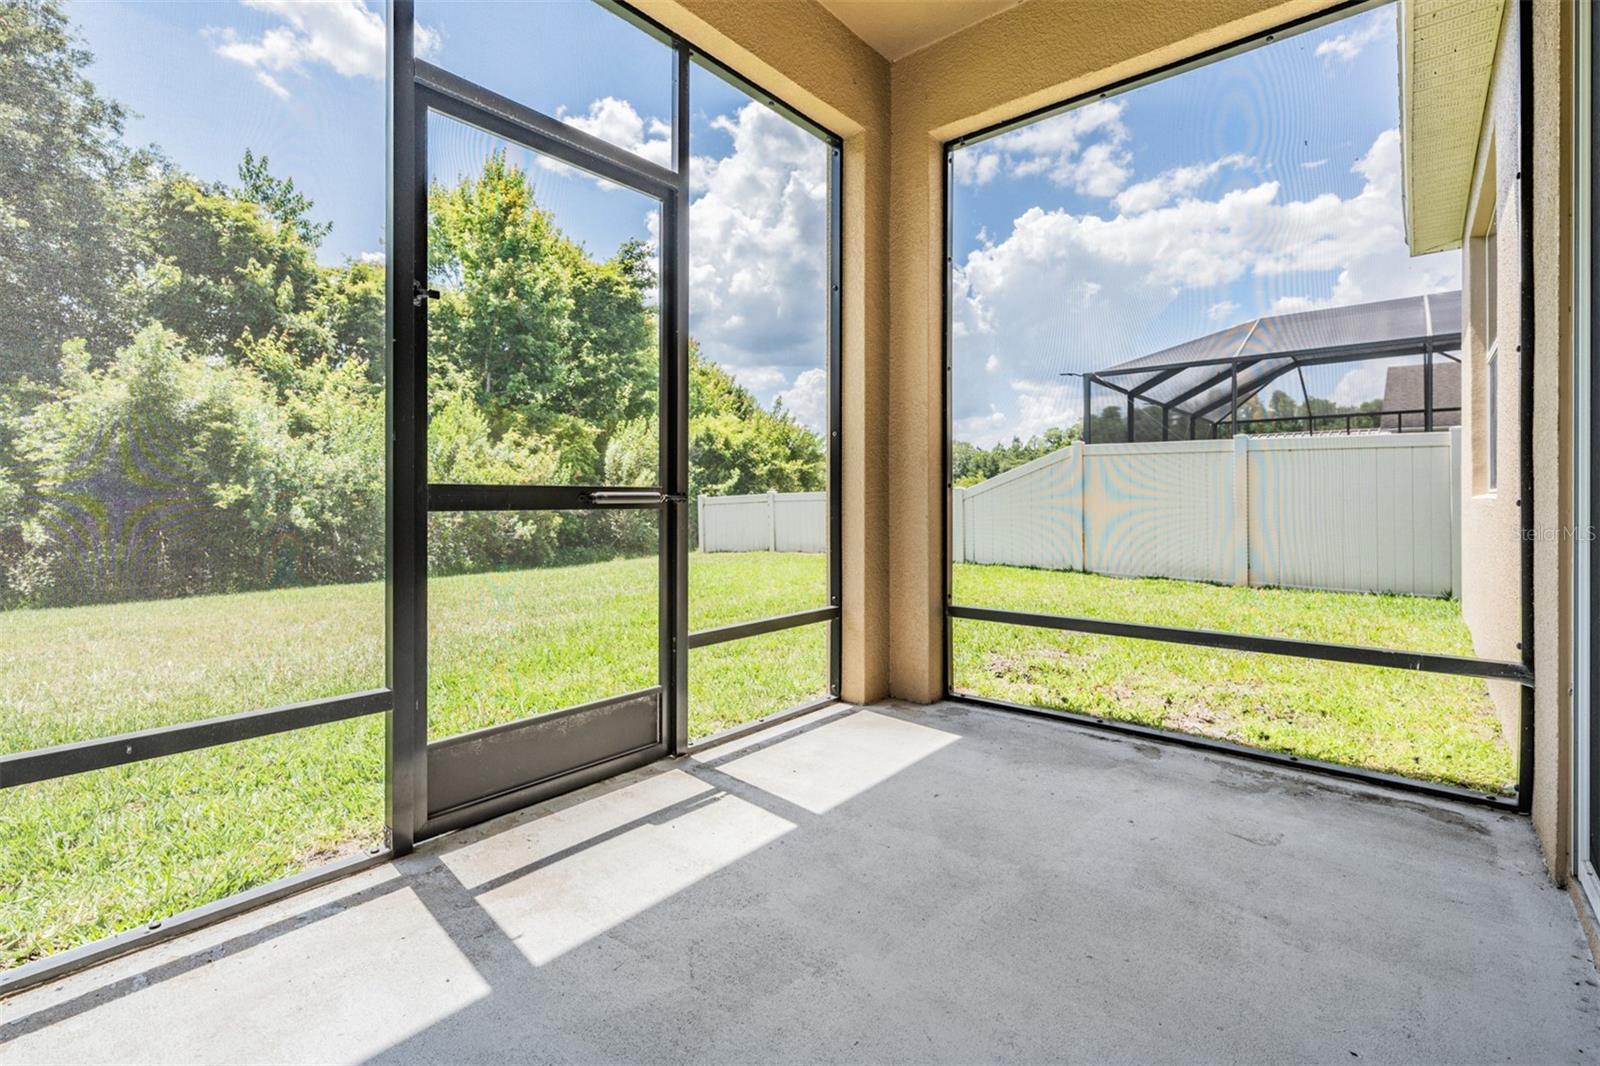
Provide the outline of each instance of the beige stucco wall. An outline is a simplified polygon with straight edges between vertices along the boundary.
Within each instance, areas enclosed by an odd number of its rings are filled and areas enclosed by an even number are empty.
[[[1534,545],[1534,608],[1535,734],[1533,819],[1552,878],[1563,884],[1571,870],[1572,664],[1572,564],[1574,541],[1565,531],[1574,530],[1571,396],[1573,356],[1573,97],[1572,92],[1573,8],[1556,0],[1538,0],[1533,7],[1533,144],[1534,378],[1533,460],[1535,529],[1541,532]]]
[[[1518,5],[1507,5],[1469,202],[1486,206],[1492,195],[1498,202],[1500,400],[1499,473],[1497,489],[1490,493],[1482,481],[1483,456],[1474,451],[1463,477],[1463,610],[1479,655],[1513,659],[1522,657],[1521,582],[1522,522],[1519,510],[1519,371],[1521,359],[1521,227],[1532,223],[1534,257],[1532,474],[1534,491],[1533,611],[1534,623],[1534,758],[1533,820],[1553,879],[1564,883],[1570,869],[1571,650],[1572,468],[1570,402],[1571,362],[1571,7],[1550,0],[1534,4],[1532,44],[1533,126],[1522,130],[1519,60],[1521,26]],[[1482,232],[1485,213],[1480,205],[1463,223],[1463,287],[1469,295],[1466,310],[1468,398],[1464,432],[1470,448],[1481,447],[1486,392],[1482,378],[1481,285],[1471,239]],[[1519,746],[1520,692],[1512,685],[1490,686],[1508,743]],[[1532,219],[1520,218],[1520,141],[1532,140]]]
[[[1519,394],[1521,321],[1520,114],[1521,95],[1518,75],[1519,23],[1516,4],[1507,4],[1479,140],[1461,245],[1464,300],[1464,469],[1462,479],[1462,608],[1478,656],[1514,660],[1522,658],[1521,528],[1519,470],[1520,435]],[[1485,286],[1479,244],[1492,216],[1497,219],[1498,413],[1498,479],[1493,489],[1488,484],[1488,442],[1490,427],[1486,365],[1490,341],[1484,335]],[[1490,689],[1507,743],[1516,752],[1520,727],[1521,686],[1491,682]]]
[[[887,695],[889,523],[886,453],[888,446],[888,242],[889,64],[818,5],[810,2],[754,3],[729,0],[634,0],[636,8],[844,138],[842,210],[842,368],[843,438],[842,501],[843,633],[842,694],[848,701],[867,702]]]

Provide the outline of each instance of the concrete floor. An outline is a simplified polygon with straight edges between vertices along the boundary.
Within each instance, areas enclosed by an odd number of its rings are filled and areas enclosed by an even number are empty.
[[[1527,821],[987,710],[892,705],[827,711],[697,759],[661,764],[438,842],[405,859],[0,1003],[0,1061],[820,1061],[1587,1061],[1600,1054],[1595,972],[1569,898],[1546,881]]]

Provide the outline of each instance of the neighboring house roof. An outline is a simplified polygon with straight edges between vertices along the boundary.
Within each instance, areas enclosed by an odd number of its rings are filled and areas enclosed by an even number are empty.
[[[1231,401],[1235,367],[1241,404],[1280,376],[1303,366],[1455,350],[1461,345],[1462,293],[1455,291],[1260,317],[1090,374],[1092,381],[1177,412],[1215,419]]]
[[[1413,255],[1458,248],[1462,241],[1474,168],[1502,19],[1504,0],[1400,0],[1397,4],[1404,214],[1407,243]]]
[[[1383,412],[1422,412],[1425,405],[1425,367],[1419,363],[1387,367],[1382,407]],[[1433,424],[1437,429],[1461,425],[1461,365],[1450,359],[1436,358],[1434,362],[1433,402],[1435,410]],[[1405,429],[1421,429],[1425,417],[1419,414],[1405,415]],[[1397,416],[1383,419],[1385,428],[1397,428]]]

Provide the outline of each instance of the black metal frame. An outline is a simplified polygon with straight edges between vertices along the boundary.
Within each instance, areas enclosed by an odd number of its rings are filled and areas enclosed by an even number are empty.
[[[1432,429],[1434,412],[1460,409],[1433,407],[1434,377],[1434,356],[1460,348],[1462,334],[1456,332],[1396,340],[1379,345],[1348,345],[1264,355],[1226,356],[1194,360],[1152,372],[1152,368],[1112,369],[1082,374],[1084,397],[1084,443],[1094,443],[1089,434],[1093,386],[1099,386],[1123,394],[1127,407],[1125,442],[1135,442],[1134,404],[1142,402],[1163,412],[1163,441],[1173,412],[1188,415],[1191,440],[1195,418],[1212,423],[1214,438],[1218,426],[1238,420],[1238,407],[1293,371],[1299,372],[1309,418],[1331,420],[1341,418],[1421,414],[1425,429]],[[1424,407],[1408,410],[1311,415],[1303,368],[1410,355],[1422,356],[1424,369]],[[1148,397],[1149,390],[1182,372],[1197,367],[1214,367],[1217,372],[1179,394],[1162,401]],[[1206,406],[1185,411],[1177,406],[1230,382],[1232,388]],[[1288,363],[1245,385],[1241,392],[1239,374],[1260,364],[1284,361]],[[1152,375],[1138,384],[1127,388],[1111,379],[1136,375]],[[1250,425],[1273,421],[1305,421],[1296,415],[1273,419],[1242,419]],[[1210,417],[1225,407],[1229,413],[1222,418]]]
[[[385,687],[0,756],[0,790],[380,713],[385,717],[385,840],[383,845],[0,974],[0,995],[9,994],[405,854],[420,841],[609,777],[664,754],[684,755],[688,750],[688,650],[803,625],[828,624],[830,696],[705,739],[693,748],[716,744],[827,705],[839,696],[842,654],[841,595],[841,137],[733,72],[713,57],[617,0],[595,1],[674,49],[674,169],[664,168],[414,57],[414,0],[390,0],[386,25],[388,202],[386,315]],[[426,464],[426,115],[432,109],[658,199],[664,208],[661,324],[660,487],[428,484]],[[829,604],[811,610],[688,634],[688,318],[689,76],[691,62],[719,76],[824,140],[829,148],[828,320]],[[660,686],[429,743],[427,733],[427,516],[431,511],[654,508],[660,511]],[[429,758],[474,750],[550,723],[636,710],[654,704],[655,737],[614,752],[600,751],[570,767],[430,813],[428,800]],[[639,723],[611,724],[620,737]]]
[[[1532,466],[1533,358],[1519,358],[1521,399],[1519,504],[1522,528],[1521,575],[1522,634],[1520,662],[1514,662],[1197,629],[993,609],[954,603],[952,596],[951,510],[953,413],[952,382],[953,151],[1050,116],[1259,47],[1278,38],[1316,28],[1380,5],[1387,0],[1352,0],[1319,13],[1045,107],[944,143],[943,240],[945,275],[942,297],[943,416],[942,469],[944,694],[947,698],[1146,738],[1213,750],[1442,798],[1459,799],[1525,814],[1531,812],[1534,762],[1533,665],[1533,470]],[[960,619],[1216,648],[1509,681],[1521,686],[1517,792],[1514,798],[1476,792],[1354,767],[1320,762],[1164,729],[1155,729],[1086,714],[1013,704],[956,689],[953,674],[953,621]],[[1521,169],[1519,173],[1522,307],[1519,353],[1533,352],[1533,324],[1531,6],[1530,0],[1520,0]],[[1232,391],[1234,420],[1239,399],[1237,383]],[[1239,362],[1227,360],[1236,382]],[[1085,374],[1085,398],[1089,397],[1090,376]]]

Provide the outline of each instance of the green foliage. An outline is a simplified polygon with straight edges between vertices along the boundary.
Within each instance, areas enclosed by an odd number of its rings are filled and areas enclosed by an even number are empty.
[[[597,475],[605,437],[621,423],[653,406],[656,373],[655,324],[643,301],[654,280],[644,247],[630,241],[608,261],[596,263],[558,229],[550,213],[535,203],[527,174],[508,164],[502,152],[487,159],[481,174],[450,187],[435,184],[429,195],[429,277],[443,294],[430,308],[429,354],[435,365],[448,364],[471,375],[480,402],[501,426],[519,420],[527,428],[544,433],[556,419],[577,419],[586,425],[594,462],[587,472]],[[572,423],[558,429],[571,450]]]
[[[557,467],[554,457],[514,432],[492,440],[488,420],[470,389],[457,389],[444,395],[433,410],[428,433],[428,463],[431,480],[441,483],[486,484],[533,484],[553,482]],[[553,555],[559,516],[551,512],[439,512],[430,516],[428,545],[430,573],[460,573],[473,569],[544,565]]]
[[[700,357],[697,346],[690,345],[690,504],[701,494],[718,495],[771,492],[819,491],[825,487],[826,459],[822,439],[782,410],[768,411],[723,368]],[[651,415],[623,425],[612,438],[605,456],[606,483],[619,485],[648,484],[655,481],[658,459],[656,419]],[[618,516],[616,520],[624,542],[636,545],[647,542],[655,527],[634,516]]]
[[[1052,427],[1043,434],[1024,440],[1017,438],[1008,443],[1002,442],[987,450],[965,441],[953,441],[951,454],[952,476],[955,484],[963,487],[975,484],[1067,446],[1079,439],[1079,428],[1075,426],[1065,429]]]
[[[11,300],[0,334],[0,604],[46,606],[370,579],[383,574],[385,266],[363,260],[324,266],[315,251],[331,230],[292,179],[273,174],[267,157],[246,150],[234,186],[198,181],[150,150],[132,153],[121,143],[122,109],[98,96],[85,74],[89,61],[54,0],[0,1],[0,261]],[[429,476],[435,482],[656,484],[658,321],[648,301],[657,284],[651,248],[630,240],[602,261],[568,238],[535,200],[529,175],[495,154],[477,175],[430,189],[429,276],[444,295],[429,306]],[[720,493],[821,488],[825,464],[821,441],[780,410],[766,411],[724,372],[695,356],[694,489]],[[433,515],[429,563],[436,574],[563,563],[654,547],[655,525],[638,513],[581,519],[545,512]]]
[[[309,217],[314,203],[298,191],[292,178],[281,179],[271,174],[267,155],[256,156],[247,148],[238,169],[239,185],[236,194],[237,199],[257,205],[280,226],[291,228],[306,246],[315,249],[332,229],[331,223],[316,223]]]
[[[80,343],[69,351],[55,397],[21,417],[16,450],[31,473],[38,504],[22,522],[23,555],[7,562],[11,586],[33,603],[79,603],[190,594],[273,584],[277,559],[291,565],[295,550],[292,535],[265,556],[257,547],[291,532],[285,512],[297,495],[287,419],[264,382],[250,372],[195,357],[175,333],[153,324],[142,331],[102,369],[90,369],[87,351]]]
[[[339,363],[363,360],[373,381],[382,381],[384,376],[385,310],[385,266],[380,263],[356,261],[341,267],[323,269],[321,283],[313,295],[311,318],[324,333],[328,353]]]
[[[321,277],[311,249],[293,226],[277,224],[256,205],[166,168],[157,168],[133,197],[132,215],[143,266],[130,290],[139,319],[161,321],[204,355],[227,358],[240,340],[284,330],[300,333],[310,325],[296,315],[320,285]]]
[[[83,73],[91,60],[55,0],[10,0],[0,5],[0,291],[5,292],[5,313],[0,316],[0,383],[28,377],[44,381],[54,380],[62,343],[77,336],[105,346],[125,338],[119,288],[128,266],[118,207],[128,153],[120,141],[125,110],[99,95]]]
[[[785,412],[763,410],[752,395],[718,365],[698,356],[691,358],[689,448],[691,472],[690,489],[691,495],[818,491],[825,487],[826,460],[821,439]]]

